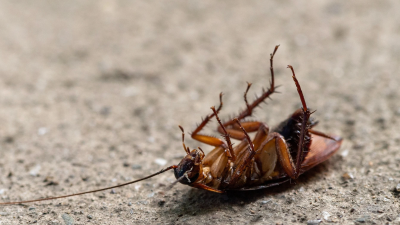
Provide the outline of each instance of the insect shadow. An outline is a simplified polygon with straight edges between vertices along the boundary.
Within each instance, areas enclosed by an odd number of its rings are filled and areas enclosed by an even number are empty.
[[[267,189],[261,189],[250,191],[230,191],[223,194],[219,194],[214,192],[206,192],[199,189],[189,189],[183,193],[179,190],[174,191],[174,195],[179,196],[179,202],[174,202],[166,203],[161,211],[167,221],[171,219],[171,215],[182,216],[186,216],[207,215],[224,209],[228,210],[232,210],[232,207],[236,207],[241,208],[247,205],[259,202],[260,207],[267,207],[273,213],[274,210],[280,210],[280,206],[276,203],[276,199],[287,199],[286,203],[291,205],[292,201],[285,195],[298,191],[300,187],[305,187],[313,188],[308,185],[314,183],[319,180],[323,179],[328,170],[333,170],[332,163],[327,162],[314,167],[314,169],[309,171],[294,181],[284,183],[278,186],[271,187]],[[333,158],[340,158],[338,155]]]

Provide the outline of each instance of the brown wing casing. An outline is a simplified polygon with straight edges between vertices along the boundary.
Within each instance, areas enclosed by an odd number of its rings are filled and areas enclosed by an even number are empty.
[[[315,166],[323,162],[332,156],[335,152],[339,150],[340,147],[342,142],[342,138],[338,136],[332,136],[335,140],[330,139],[320,136],[311,134],[311,138],[312,138],[311,144],[308,155],[306,157],[303,162],[301,166],[301,171],[299,172],[303,173]]]

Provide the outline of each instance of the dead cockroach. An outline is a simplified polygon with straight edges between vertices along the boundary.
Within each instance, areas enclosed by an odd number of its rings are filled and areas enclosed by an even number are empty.
[[[206,155],[201,148],[191,150],[184,144],[184,129],[180,126],[182,133],[182,145],[187,154],[178,165],[173,165],[149,176],[133,181],[110,187],[68,195],[23,201],[0,203],[1,205],[10,204],[18,204],[63,198],[97,192],[120,187],[151,178],[172,169],[178,182],[194,187],[220,193],[232,190],[239,191],[256,190],[278,185],[293,179],[297,179],[303,173],[331,157],[340,147],[342,140],[339,136],[329,136],[312,128],[318,124],[309,116],[313,113],[308,108],[299,83],[296,77],[292,66],[288,66],[292,72],[292,77],[296,86],[303,107],[298,110],[272,130],[266,124],[258,121],[245,121],[244,119],[252,115],[253,110],[262,102],[273,94],[276,90],[274,81],[273,58],[279,46],[278,44],[271,55],[270,62],[271,79],[269,90],[263,90],[262,95],[249,104],[247,100],[247,94],[251,86],[249,82],[244,97],[246,108],[235,119],[222,123],[218,115],[222,107],[222,94],[220,94],[220,104],[218,108],[211,107],[213,113],[207,115],[192,133],[191,138],[215,147],[211,152]],[[225,141],[216,137],[198,134],[214,116],[217,120],[219,125],[218,130],[224,137]],[[233,148],[231,138],[242,141]],[[252,141],[247,133],[256,132],[255,136]]]

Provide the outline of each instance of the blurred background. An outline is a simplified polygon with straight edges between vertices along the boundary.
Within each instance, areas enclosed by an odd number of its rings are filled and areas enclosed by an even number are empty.
[[[218,1],[120,1],[16,1],[0,3],[0,196],[3,201],[23,200],[95,189],[139,178],[179,162],[185,153],[181,146],[180,124],[190,133],[218,100],[218,93],[224,92],[224,106],[220,117],[227,119],[244,107],[243,94],[247,82],[254,83],[248,95],[250,99],[270,83],[269,56],[275,45],[281,44],[273,62],[280,93],[276,94],[256,111],[253,119],[263,121],[274,127],[301,105],[287,65],[293,65],[310,109],[317,109],[314,115],[319,122],[318,130],[342,136],[344,140],[341,150],[329,160],[301,177],[296,183],[260,191],[220,195],[181,185],[169,186],[175,179],[171,172],[131,186],[97,194],[25,205],[0,207],[1,222],[5,224],[28,223],[51,224],[129,224],[133,223],[170,224],[202,223],[225,224],[263,223],[273,224],[336,222],[342,224],[399,222],[400,164],[399,148],[400,84],[399,68],[400,48],[400,3],[396,1]],[[207,152],[213,148],[194,141],[187,135],[186,144],[192,148],[202,147]],[[214,120],[206,129],[205,134],[220,135],[214,131],[218,125]]]

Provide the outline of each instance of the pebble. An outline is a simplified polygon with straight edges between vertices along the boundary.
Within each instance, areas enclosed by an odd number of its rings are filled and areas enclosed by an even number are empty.
[[[366,219],[364,218],[358,218],[354,221],[360,223],[365,223],[366,221]]]
[[[62,215],[62,219],[63,219],[65,224],[68,225],[74,225],[75,223],[74,224],[74,219],[69,215],[65,213],[63,214]]]
[[[137,169],[141,169],[142,167],[143,166],[136,164],[134,164],[130,167],[135,170]]]
[[[88,220],[89,219],[93,219],[93,216],[91,215],[87,215]]]
[[[348,156],[349,152],[349,151],[350,150],[346,149],[342,151],[340,155],[344,158]]]
[[[322,215],[324,220],[328,221],[330,216],[331,216],[328,212],[324,211],[323,210]]]
[[[347,172],[343,174],[342,177],[342,178],[346,180],[353,179],[354,179],[354,175],[351,173],[347,173]]]
[[[159,165],[163,166],[167,164],[167,160],[161,158],[157,158],[156,160],[155,158],[155,163]]]
[[[399,192],[400,192],[400,183],[398,183],[396,187],[396,191]]]
[[[37,176],[41,169],[41,166],[39,165],[37,165],[33,167],[29,172],[31,176]]]
[[[8,216],[10,214],[7,212],[0,212],[0,216]]]
[[[264,201],[259,202],[262,204],[266,204],[272,200],[266,200]]]
[[[307,225],[317,225],[321,223],[323,221],[318,219],[316,220],[311,220],[307,221]]]
[[[363,215],[365,216],[356,219],[355,222],[358,223],[366,223],[370,218],[370,216],[368,215]]]
[[[38,135],[40,135],[41,136],[46,134],[47,132],[47,128],[45,127],[40,127],[38,130]]]

